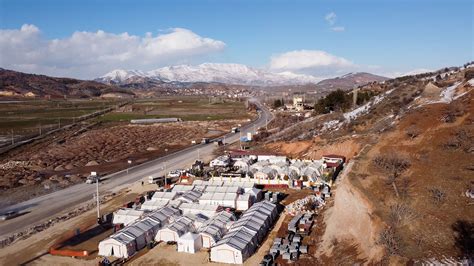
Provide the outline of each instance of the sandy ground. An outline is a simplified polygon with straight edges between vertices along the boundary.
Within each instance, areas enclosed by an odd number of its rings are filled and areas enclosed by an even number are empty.
[[[375,259],[380,258],[382,251],[380,247],[375,245],[380,224],[374,221],[373,208],[370,203],[361,192],[352,186],[349,180],[346,176],[351,170],[353,164],[351,161],[340,176],[340,182],[337,183],[337,188],[333,207],[326,211],[324,222],[326,226],[318,254],[331,254],[334,241],[353,241],[361,250],[361,255],[366,258]]]

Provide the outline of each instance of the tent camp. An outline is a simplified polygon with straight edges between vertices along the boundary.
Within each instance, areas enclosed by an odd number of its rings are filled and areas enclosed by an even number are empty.
[[[201,249],[202,248],[202,244],[201,235],[189,232],[179,237],[179,238],[177,242],[178,250],[178,252],[195,253]]]
[[[142,217],[144,213],[143,211],[128,208],[124,208],[116,211],[113,215],[113,224],[122,224],[126,226],[136,221]]]

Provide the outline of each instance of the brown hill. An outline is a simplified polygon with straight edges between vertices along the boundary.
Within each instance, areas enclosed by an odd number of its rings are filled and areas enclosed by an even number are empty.
[[[323,80],[316,84],[318,88],[326,90],[334,90],[338,89],[347,90],[373,82],[380,82],[388,79],[388,78],[368,73],[362,72],[356,73],[350,73],[339,77],[328,79]]]
[[[114,86],[107,85],[93,81],[64,78],[51,77],[43,75],[29,74],[0,68],[0,96],[25,97],[46,97],[61,98],[65,96],[81,98],[94,97],[98,97],[104,94],[111,93],[118,93],[127,96],[133,96],[133,93],[126,90],[120,89]]]
[[[474,193],[473,156],[474,86],[468,69],[448,70],[440,72],[442,78],[436,78],[438,73],[422,76],[405,77],[386,81],[382,84],[371,84],[364,86],[363,90],[374,88],[371,100],[346,111],[317,116],[280,131],[267,141],[266,148],[295,157],[317,159],[324,153],[337,153],[345,156],[350,160],[342,175],[331,188],[335,196],[331,206],[324,215],[324,233],[317,248],[319,256],[329,258],[327,264],[336,264],[341,257],[351,261],[362,259],[370,263],[386,265],[421,264],[460,264],[461,259],[474,256],[474,221],[474,200],[468,192]]]

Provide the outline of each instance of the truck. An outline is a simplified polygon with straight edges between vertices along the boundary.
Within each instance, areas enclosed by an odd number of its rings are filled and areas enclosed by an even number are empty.
[[[206,144],[210,143],[210,139],[208,138],[202,138],[201,142],[202,144]]]
[[[234,127],[231,129],[231,133],[238,133],[240,131],[239,127]]]
[[[101,177],[95,172],[91,172],[91,173],[87,178],[85,182],[87,184],[92,184],[97,182],[98,181],[100,182],[101,181]]]
[[[149,184],[153,184],[157,183],[161,180],[164,180],[164,176],[154,176],[150,175],[148,178],[148,182]]]

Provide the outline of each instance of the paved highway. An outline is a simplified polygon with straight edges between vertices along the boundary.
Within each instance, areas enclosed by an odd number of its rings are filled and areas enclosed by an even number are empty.
[[[0,222],[0,239],[19,231],[52,218],[65,211],[73,208],[74,206],[92,199],[95,192],[95,185],[82,183],[48,194],[19,203],[0,210],[0,214],[10,210],[17,210],[28,213],[13,219]],[[152,174],[164,175],[164,170],[165,162],[167,171],[183,168],[188,168],[197,158],[199,153],[201,157],[210,156],[216,147],[214,143],[208,144],[198,144],[168,155],[130,168],[110,175],[100,185],[100,192],[117,191],[131,183],[135,182]],[[250,132],[255,133],[255,129],[262,127],[273,118],[272,114],[256,100],[251,100],[259,106],[260,110],[258,119],[240,129],[242,133]],[[225,143],[233,143],[239,140],[239,133],[233,134],[230,133],[225,136]]]

